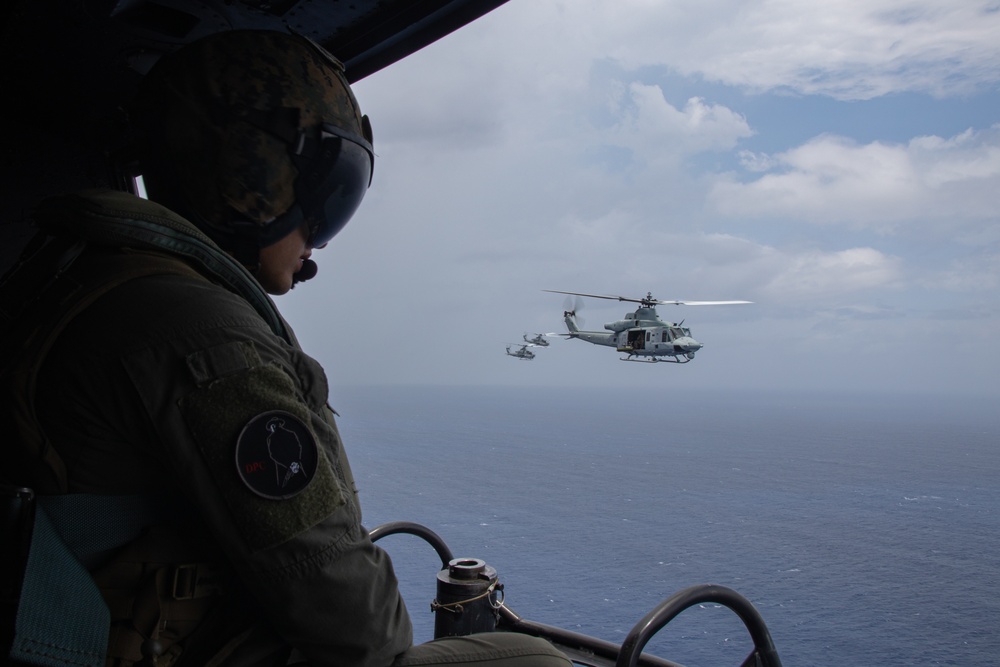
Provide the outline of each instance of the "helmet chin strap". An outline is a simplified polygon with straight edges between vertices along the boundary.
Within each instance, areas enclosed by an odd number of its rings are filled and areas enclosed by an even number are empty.
[[[295,285],[301,282],[304,282],[313,278],[318,274],[318,266],[312,259],[307,259],[303,261],[302,269],[293,275],[293,280],[292,289],[294,289]]]

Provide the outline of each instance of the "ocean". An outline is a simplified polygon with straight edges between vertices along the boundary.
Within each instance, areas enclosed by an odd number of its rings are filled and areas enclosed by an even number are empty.
[[[368,528],[399,519],[423,524],[444,538],[456,557],[481,558],[497,570],[508,606],[523,617],[620,643],[635,623],[670,594],[694,584],[713,583],[731,587],[750,600],[764,618],[785,667],[839,662],[857,666],[1000,665],[1000,410],[990,401],[947,397],[575,389],[404,387],[333,388],[332,398],[360,490]],[[657,634],[645,650],[688,666],[739,664],[753,646],[735,614],[715,605],[699,605],[684,612]],[[419,642],[432,639],[437,556],[420,538],[395,534],[379,542],[391,554]]]

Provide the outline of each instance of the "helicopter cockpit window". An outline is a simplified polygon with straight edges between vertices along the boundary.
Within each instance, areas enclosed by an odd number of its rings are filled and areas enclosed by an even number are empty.
[[[670,330],[672,340],[675,340],[685,336],[685,330],[680,328],[674,328]]]

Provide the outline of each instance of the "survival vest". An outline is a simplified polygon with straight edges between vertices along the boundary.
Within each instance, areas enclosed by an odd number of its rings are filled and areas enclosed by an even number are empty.
[[[151,275],[182,275],[214,282],[245,298],[277,335],[293,344],[292,334],[257,281],[243,267],[187,221],[159,205],[124,193],[94,190],[44,200],[34,213],[38,233],[0,282],[0,406],[6,415],[5,464],[0,474],[8,483],[31,487],[41,497],[25,583],[12,656],[28,664],[129,665],[144,660],[156,665],[171,665],[180,653],[180,641],[200,629],[221,590],[209,567],[176,550],[155,498],[68,495],[66,466],[38,423],[35,407],[36,377],[55,341],[71,321],[103,295],[128,281]],[[70,633],[66,617],[58,618],[59,595],[73,589],[80,598],[90,597],[95,627]],[[80,562],[88,553],[126,545],[112,560],[89,574]],[[105,524],[84,534],[71,534],[75,515]],[[167,636],[159,631],[169,625],[175,630]],[[233,627],[217,628],[225,637]],[[53,574],[68,577],[53,583]]]

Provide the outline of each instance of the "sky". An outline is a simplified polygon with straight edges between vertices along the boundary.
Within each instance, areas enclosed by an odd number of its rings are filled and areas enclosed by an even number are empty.
[[[375,179],[358,213],[328,248],[315,252],[320,274],[276,301],[307,351],[324,365],[333,387],[363,384],[582,387],[644,392],[719,389],[806,392],[841,391],[1000,396],[1000,3],[975,1],[813,0],[512,0],[479,20],[354,85],[375,132]],[[564,297],[543,289],[677,300],[750,300],[750,306],[659,306],[662,319],[683,322],[704,347],[688,365],[625,363],[614,349],[554,336],[531,362],[508,357],[504,349],[527,333],[563,332]],[[631,310],[627,303],[586,298],[579,312],[585,329],[597,330]]]

